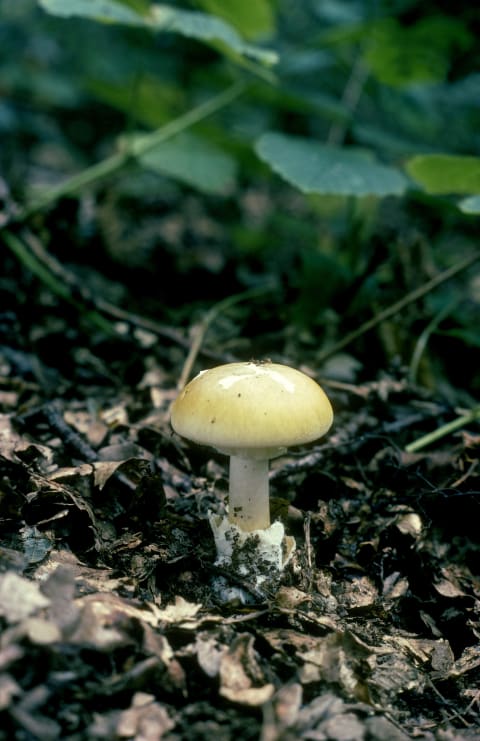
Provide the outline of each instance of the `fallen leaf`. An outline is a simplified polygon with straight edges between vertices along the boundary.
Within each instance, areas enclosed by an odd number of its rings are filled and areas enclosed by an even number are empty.
[[[265,681],[264,675],[258,664],[256,653],[253,647],[254,637],[247,633],[238,635],[227,652],[223,653],[220,659],[219,673],[220,677],[220,695],[234,702],[251,706],[258,706],[263,704],[274,695],[274,685]]]
[[[127,710],[121,712],[119,718],[116,730],[119,738],[133,738],[137,741],[158,741],[163,738],[166,733],[174,728],[175,724],[169,716],[165,707],[155,701],[155,696],[142,692],[137,692],[133,697],[131,705]]]
[[[9,571],[0,575],[0,614],[11,624],[17,623],[33,614],[37,611],[50,605],[50,600],[41,593],[39,585],[11,571]]]

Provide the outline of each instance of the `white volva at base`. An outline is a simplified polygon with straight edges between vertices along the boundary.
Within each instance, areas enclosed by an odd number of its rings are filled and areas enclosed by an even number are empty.
[[[293,555],[295,548],[295,541],[293,537],[285,535],[285,530],[283,525],[280,521],[276,521],[266,529],[246,532],[231,523],[227,517],[211,514],[210,523],[216,544],[217,556],[215,564],[231,571],[233,575],[246,580],[251,587],[255,590],[263,585],[267,588],[269,583],[274,587],[280,576],[281,572]],[[235,588],[235,597],[240,597],[239,590]]]

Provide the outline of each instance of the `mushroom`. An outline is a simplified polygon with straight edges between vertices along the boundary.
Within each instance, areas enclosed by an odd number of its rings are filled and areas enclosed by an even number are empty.
[[[232,532],[243,545],[248,542],[248,536],[271,532],[277,545],[273,554],[269,537],[267,537],[267,557],[263,551],[261,555],[281,569],[286,561],[283,524],[279,523],[270,524],[269,491],[269,460],[285,453],[288,447],[307,443],[319,438],[327,432],[333,421],[332,407],[322,388],[309,376],[288,366],[269,362],[241,362],[226,364],[201,372],[189,382],[174,402],[171,411],[171,424],[176,433],[199,444],[211,446],[230,457],[228,520],[211,519],[221,563],[230,559],[235,548]],[[294,544],[289,538],[290,556]]]

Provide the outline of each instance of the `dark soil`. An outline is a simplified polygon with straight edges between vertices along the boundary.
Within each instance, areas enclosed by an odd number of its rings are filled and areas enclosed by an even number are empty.
[[[109,243],[101,229],[86,238],[74,213],[55,211],[41,225],[49,246],[42,254],[51,275],[71,278],[70,299],[62,299],[15,257],[4,255],[0,286],[2,298],[0,364],[0,572],[0,737],[7,739],[161,739],[391,741],[412,738],[441,741],[463,741],[480,738],[480,660],[479,427],[473,420],[416,452],[405,452],[407,444],[461,416],[467,392],[446,381],[451,356],[445,351],[437,386],[414,383],[401,363],[385,361],[378,332],[362,339],[353,351],[320,368],[316,361],[316,330],[303,329],[284,313],[290,289],[241,300],[203,326],[206,306],[245,289],[235,263],[217,248],[224,235],[211,216],[199,222],[198,204],[192,199],[176,217],[178,242],[163,245],[162,261],[152,270],[105,251]],[[272,516],[281,518],[298,545],[278,590],[251,591],[249,604],[221,604],[211,584],[218,574],[207,512],[224,510],[227,488],[226,457],[178,439],[169,426],[169,410],[181,377],[226,361],[268,358],[304,369],[323,385],[335,408],[335,427],[318,445],[292,451],[271,463]],[[199,332],[206,330],[188,369],[184,364]],[[191,213],[204,233],[195,233]]]

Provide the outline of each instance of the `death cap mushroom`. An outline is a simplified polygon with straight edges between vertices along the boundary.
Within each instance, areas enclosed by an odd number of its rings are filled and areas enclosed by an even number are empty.
[[[222,365],[200,373],[187,385],[173,404],[171,416],[172,427],[180,435],[197,443],[214,447],[221,452],[229,455],[262,459],[275,457],[282,454],[287,447],[309,443],[323,436],[331,426],[333,419],[332,407],[323,389],[309,376],[291,367],[269,362],[242,362]]]

